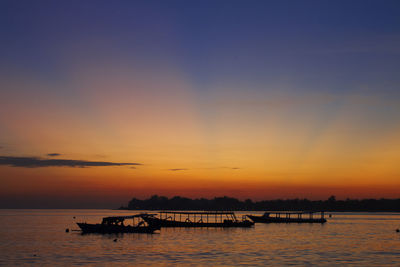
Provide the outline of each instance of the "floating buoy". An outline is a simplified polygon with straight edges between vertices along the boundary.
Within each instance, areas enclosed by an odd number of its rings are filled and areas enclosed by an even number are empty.
[[[112,240],[115,242],[117,242],[117,239]]]
[[[73,216],[73,220],[74,219],[77,217]]]
[[[400,232],[400,229],[396,229],[396,232]]]
[[[69,231],[69,229],[67,227],[65,231],[67,234]]]
[[[332,214],[329,214],[329,218],[333,217],[332,216]]]
[[[38,255],[35,254],[32,256],[36,257]]]

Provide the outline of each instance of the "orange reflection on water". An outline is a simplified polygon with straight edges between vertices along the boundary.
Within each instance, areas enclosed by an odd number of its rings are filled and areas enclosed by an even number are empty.
[[[133,211],[91,210],[0,210],[0,235],[3,241],[0,245],[0,263],[7,265],[33,264],[59,266],[82,265],[103,265],[116,264],[124,266],[133,265],[237,265],[241,264],[256,265],[338,265],[347,264],[362,265],[395,266],[399,264],[400,249],[398,245],[398,235],[394,230],[398,225],[400,214],[396,213],[363,213],[334,213],[326,224],[257,224],[252,228],[209,228],[205,229],[193,228],[162,228],[158,234],[82,235],[78,232],[72,231],[65,233],[65,228],[78,229],[74,222],[85,221],[91,223],[100,222],[102,217],[114,215],[131,215]],[[254,212],[236,212],[237,217]]]

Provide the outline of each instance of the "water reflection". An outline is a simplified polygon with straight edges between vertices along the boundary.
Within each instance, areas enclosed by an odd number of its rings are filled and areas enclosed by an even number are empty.
[[[355,213],[349,214],[333,213],[333,217],[325,224],[257,224],[252,228],[162,228],[159,234],[109,234],[105,235],[93,234],[82,235],[78,232],[72,231],[65,234],[65,229],[78,229],[74,222],[83,221],[95,223],[101,221],[101,217],[116,215],[131,215],[131,211],[89,210],[0,210],[0,265],[27,265],[31,264],[61,266],[80,265],[157,265],[161,264],[226,265],[290,265],[313,265],[326,266],[348,264],[363,265],[380,265],[395,266],[400,264],[400,235],[394,231],[400,226],[400,214],[363,214]],[[237,213],[238,217],[243,213]]]

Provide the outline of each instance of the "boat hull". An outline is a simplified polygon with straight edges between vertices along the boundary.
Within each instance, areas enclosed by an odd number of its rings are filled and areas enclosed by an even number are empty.
[[[149,226],[133,226],[113,225],[95,224],[81,223],[77,223],[78,227],[79,226],[83,233],[99,233],[103,234],[110,233],[153,233],[157,228]]]
[[[256,223],[325,223],[327,219],[321,218],[316,218],[318,219],[310,218],[295,218],[275,217],[269,217],[259,216],[247,215],[250,219]]]
[[[143,218],[148,224],[153,226],[154,227],[225,227],[250,227],[254,225],[254,222],[249,221],[249,220],[238,222],[233,222],[231,221],[207,223],[208,222],[194,222],[186,221],[184,222],[164,219],[160,219],[155,217],[149,217],[144,217]]]

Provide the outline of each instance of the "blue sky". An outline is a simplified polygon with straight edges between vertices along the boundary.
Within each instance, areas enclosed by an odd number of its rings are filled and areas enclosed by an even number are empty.
[[[382,90],[393,90],[399,79],[395,75],[399,69],[400,19],[398,15],[400,4],[396,1],[252,1],[121,1],[71,1],[65,2],[43,1],[3,1],[1,11],[1,52],[3,69],[28,69],[51,78],[68,78],[68,67],[73,68],[74,64],[69,61],[70,57],[89,60],[100,57],[124,60],[129,64],[142,64],[144,69],[159,66],[183,69],[200,91],[206,91],[216,84],[240,83],[254,85],[266,91],[264,84],[291,83],[302,89],[311,89],[339,91],[352,90],[348,87],[367,83]]]

